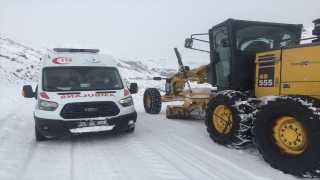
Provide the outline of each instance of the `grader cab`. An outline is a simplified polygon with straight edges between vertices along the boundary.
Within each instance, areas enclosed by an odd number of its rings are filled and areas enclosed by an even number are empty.
[[[221,145],[231,148],[242,148],[254,142],[265,160],[273,167],[287,173],[300,177],[320,177],[320,69],[320,19],[314,20],[315,26],[313,33],[314,37],[311,43],[301,43],[302,24],[289,24],[249,21],[229,19],[209,29],[209,33],[194,34],[184,42],[186,48],[203,51],[210,53],[210,64],[191,70],[179,62],[179,71],[173,78],[166,78],[166,92],[161,96],[160,90],[153,88],[146,89],[144,96],[144,104],[147,113],[156,114],[160,112],[162,102],[173,101],[184,101],[183,105],[178,106],[172,105],[166,107],[167,118],[204,118],[208,133],[213,141]],[[195,81],[200,84],[209,82],[217,90],[191,89],[188,81]],[[210,51],[193,48],[193,41],[200,41],[208,43]],[[209,41],[197,38],[204,35],[209,37]],[[180,54],[175,50],[179,61]],[[186,83],[189,88],[184,88]],[[158,80],[163,78],[154,78]]]

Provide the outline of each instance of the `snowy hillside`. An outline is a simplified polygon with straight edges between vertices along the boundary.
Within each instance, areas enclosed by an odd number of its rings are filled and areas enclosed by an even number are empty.
[[[29,82],[36,82],[38,78],[40,59],[45,52],[52,52],[52,49],[56,47],[83,48],[96,48],[82,45],[60,44],[53,44],[41,45],[32,43],[18,42],[13,40],[0,38],[0,82],[7,84],[25,84]],[[154,87],[164,90],[164,81],[155,81],[151,79],[154,77],[172,77],[178,70],[178,64],[176,59],[165,59],[161,58],[155,59],[142,59],[134,57],[130,55],[111,52],[103,48],[99,48],[101,53],[108,54],[116,61],[121,72],[125,79],[129,82],[137,82],[141,90],[150,87]],[[189,65],[192,69],[209,62],[184,62],[185,65]]]
[[[33,43],[19,42],[14,40],[2,38],[0,36],[0,81],[7,84],[17,84],[29,82],[36,82],[38,78],[39,65],[41,56],[47,52],[52,52],[52,49],[56,47],[83,48],[97,48],[83,45],[61,44],[44,44],[42,45]],[[146,88],[145,83],[155,87],[162,87],[163,83],[152,81],[152,78],[157,76],[166,77],[172,77],[177,72],[178,66],[177,59],[152,58],[146,59],[139,58],[126,54],[111,52],[106,49],[98,47],[101,53],[108,54],[116,61],[125,79],[126,79],[130,82],[138,80],[144,80],[140,87],[142,88]],[[201,65],[210,63],[208,61],[194,61],[190,62],[183,60],[184,65],[189,65],[191,69],[198,67]],[[313,27],[309,27],[303,29],[302,38],[307,38],[312,37],[312,31]],[[312,42],[311,40],[302,41],[302,43]]]

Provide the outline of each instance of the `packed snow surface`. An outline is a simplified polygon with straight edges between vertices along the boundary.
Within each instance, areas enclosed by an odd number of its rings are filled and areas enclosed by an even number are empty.
[[[0,179],[7,180],[41,180],[46,179],[51,180],[71,180],[93,179],[146,180],[154,179],[159,180],[236,180],[240,179],[253,180],[266,180],[273,179],[290,180],[295,178],[271,167],[262,159],[254,145],[245,149],[239,150],[226,148],[214,143],[209,137],[203,120],[186,120],[166,119],[165,114],[166,104],[181,104],[181,102],[164,103],[160,113],[155,115],[145,113],[143,106],[143,92],[133,96],[138,118],[135,131],[131,133],[93,133],[77,135],[67,138],[50,139],[44,142],[35,142],[33,112],[36,100],[21,97],[22,85],[9,85],[1,84],[0,97]]]

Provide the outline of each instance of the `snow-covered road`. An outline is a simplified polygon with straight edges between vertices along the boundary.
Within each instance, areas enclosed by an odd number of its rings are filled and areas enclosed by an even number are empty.
[[[241,150],[229,149],[215,144],[209,137],[205,127],[204,120],[180,120],[166,119],[165,114],[166,102],[163,106],[160,114],[154,115],[145,113],[141,95],[134,95],[135,106],[138,113],[138,118],[135,131],[131,133],[99,133],[83,134],[61,139],[53,139],[43,142],[35,142],[33,112],[36,100],[32,99],[26,99],[21,96],[22,85],[13,85],[9,86],[1,85],[0,93],[0,180],[15,179],[19,180],[40,179],[78,180],[87,179],[93,180],[104,179],[126,180],[130,179],[157,180],[168,179],[182,180],[186,179],[195,180],[233,180],[244,179],[249,180],[272,179],[287,180],[296,178],[274,169],[264,162],[254,146]]]

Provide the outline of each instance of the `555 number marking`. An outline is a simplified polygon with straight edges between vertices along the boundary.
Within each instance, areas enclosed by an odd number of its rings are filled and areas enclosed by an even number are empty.
[[[268,74],[260,74],[259,77],[258,86],[261,87],[266,87],[264,86],[268,87],[272,87],[274,83],[273,84],[273,79],[268,78]]]

